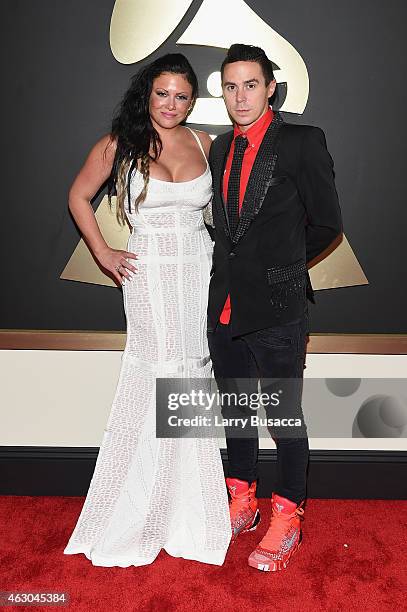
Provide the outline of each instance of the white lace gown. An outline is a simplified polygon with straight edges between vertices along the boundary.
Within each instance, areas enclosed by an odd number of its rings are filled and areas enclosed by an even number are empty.
[[[159,439],[155,437],[155,377],[211,377],[211,366],[206,336],[206,315],[212,243],[203,221],[203,209],[211,199],[211,175],[207,164],[205,172],[194,180],[174,184],[150,178],[146,200],[140,205],[138,213],[127,214],[132,230],[127,249],[136,253],[138,273],[123,288],[127,328],[127,337],[118,384],[88,492],[77,523],[63,554],[84,553],[93,565],[126,567],[151,564],[162,548],[172,556],[218,565],[223,564],[231,536],[227,496],[218,444],[214,439],[171,438]],[[131,186],[132,203],[142,188],[143,178],[138,172],[133,175]],[[198,137],[192,132],[201,148]]]

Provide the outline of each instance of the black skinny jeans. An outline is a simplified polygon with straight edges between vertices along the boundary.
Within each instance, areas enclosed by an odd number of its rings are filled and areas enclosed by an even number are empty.
[[[303,425],[301,437],[279,437],[275,429],[268,429],[277,446],[277,481],[274,492],[299,504],[306,496],[306,473],[309,455],[309,445],[301,405],[301,395],[308,329],[308,317],[306,311],[303,317],[288,324],[267,328],[232,339],[229,325],[218,323],[214,330],[208,329],[208,341],[217,385],[221,394],[234,391],[257,392],[258,379],[297,379],[297,400],[293,397],[290,407],[290,416],[301,418]],[[257,465],[259,444],[257,428],[251,428],[249,435],[246,428],[245,437],[236,437],[236,428],[233,432],[225,427],[229,464],[229,477],[244,480],[250,483],[257,479]],[[222,416],[226,418],[242,415],[242,408],[222,404]],[[277,418],[275,407],[265,407],[267,418]],[[261,385],[262,392],[269,392],[271,387],[265,388]],[[252,379],[245,381],[233,379]]]

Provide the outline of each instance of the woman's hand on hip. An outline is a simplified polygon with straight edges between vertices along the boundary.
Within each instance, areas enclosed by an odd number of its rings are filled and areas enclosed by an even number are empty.
[[[133,273],[137,273],[138,269],[127,260],[130,259],[137,259],[138,256],[134,253],[110,248],[111,247],[108,247],[96,255],[99,262],[104,268],[111,272],[117,281],[121,284],[123,284],[125,279],[131,280]]]

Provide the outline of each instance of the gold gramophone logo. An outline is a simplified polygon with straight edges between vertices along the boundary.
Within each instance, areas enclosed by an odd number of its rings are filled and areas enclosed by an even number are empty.
[[[194,18],[176,42],[177,45],[189,45],[226,49],[236,42],[261,46],[275,65],[274,73],[277,83],[285,89],[285,99],[279,110],[302,115],[307,103],[309,94],[309,81],[307,68],[303,59],[296,49],[261,18],[242,0],[203,0]],[[179,25],[192,4],[192,0],[172,0],[170,5],[162,0],[155,0],[147,3],[143,0],[116,0],[112,14],[110,28],[110,46],[115,59],[122,64],[131,64],[140,62],[159,49]],[[345,236],[338,247],[322,261],[310,270],[313,287],[318,289],[367,284],[367,279]],[[193,111],[188,119],[189,123],[202,125],[225,126],[231,123],[221,96],[220,73],[216,71],[209,74],[206,85],[211,97],[198,98]],[[61,278],[106,285],[117,286],[114,282],[100,270],[83,240],[80,241],[62,273]],[[114,211],[110,211],[106,196],[101,202],[96,212],[97,221],[107,242],[113,248],[126,250],[130,228],[118,226]]]
[[[308,99],[309,83],[307,68],[301,56],[296,49],[265,22],[242,0],[204,0],[194,18],[180,38],[176,41],[176,45],[189,45],[227,49],[234,43],[255,44],[263,48],[276,67],[275,74],[277,82],[287,84],[287,91],[284,103],[279,110],[301,114],[304,110]],[[139,62],[158,49],[178,25],[193,2],[182,0],[171,1],[171,9],[165,2],[154,2],[156,12],[146,10],[146,3],[139,1],[116,0],[112,16],[110,32],[110,41],[112,52],[117,61],[126,64]],[[189,119],[189,123],[211,125],[229,125],[230,121],[221,97],[220,72],[214,72],[208,76],[207,87],[213,98],[199,98]]]

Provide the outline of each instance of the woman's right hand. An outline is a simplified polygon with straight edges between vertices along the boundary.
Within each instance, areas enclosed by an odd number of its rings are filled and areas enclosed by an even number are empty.
[[[137,273],[137,268],[132,265],[127,259],[137,259],[138,256],[134,253],[121,250],[113,249],[107,246],[106,248],[96,255],[99,262],[104,268],[111,272],[117,281],[121,284],[123,284],[125,279],[131,280],[133,273]]]

